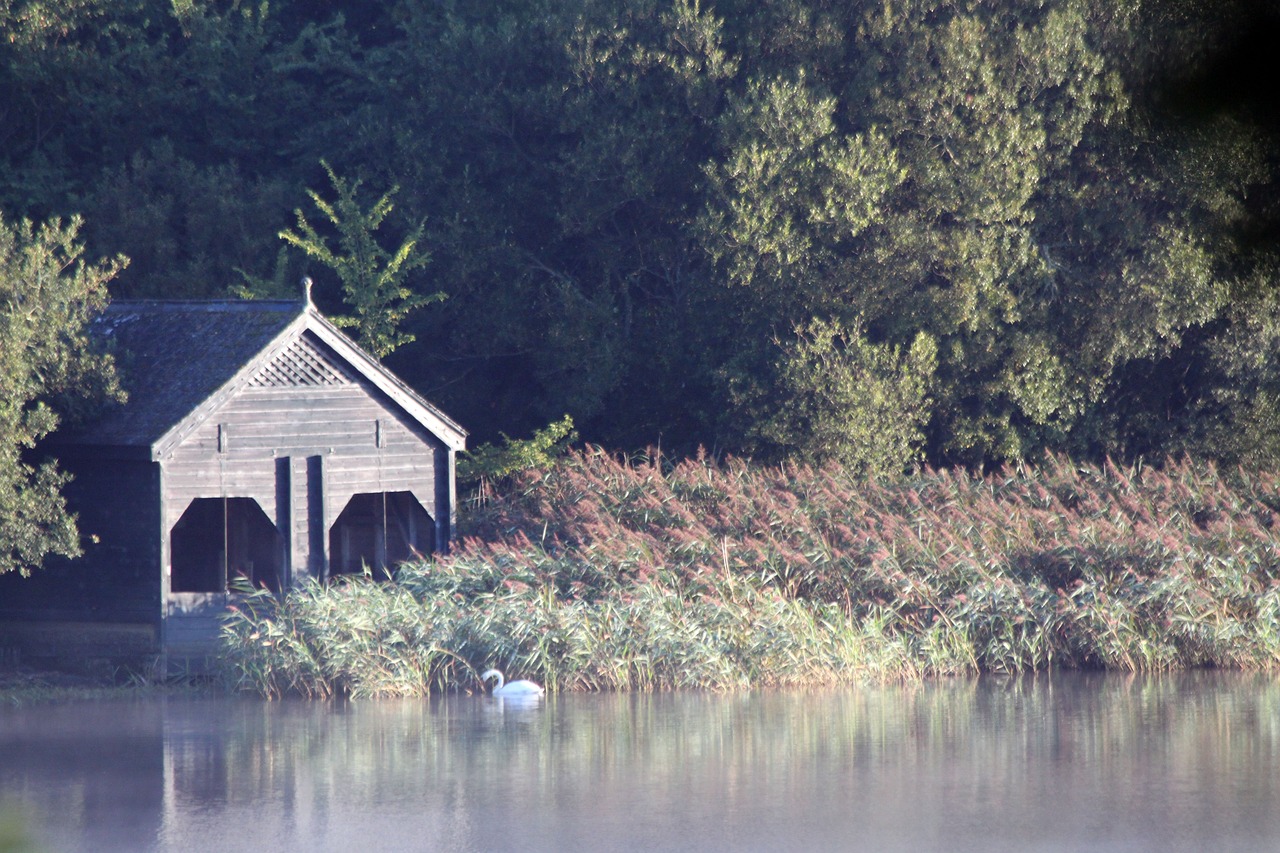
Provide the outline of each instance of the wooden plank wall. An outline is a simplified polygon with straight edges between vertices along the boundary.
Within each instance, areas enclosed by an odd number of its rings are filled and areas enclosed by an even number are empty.
[[[194,498],[246,497],[255,499],[269,518],[288,533],[294,579],[322,565],[314,551],[325,546],[328,529],[355,493],[411,491],[434,520],[450,512],[447,494],[436,490],[436,456],[441,443],[391,405],[373,387],[354,382],[345,385],[246,389],[225,404],[162,461],[165,487],[164,513],[166,529],[171,529]],[[308,516],[317,511],[323,516],[323,538],[307,525]]]

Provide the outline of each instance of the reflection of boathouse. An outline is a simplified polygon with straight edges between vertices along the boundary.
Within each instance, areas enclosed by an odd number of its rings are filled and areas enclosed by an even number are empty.
[[[126,302],[114,302],[93,329],[114,355],[129,399],[86,426],[57,437],[54,453],[75,478],[65,493],[78,517],[86,555],[37,572],[30,578],[0,577],[0,647],[19,648],[28,659],[46,653],[77,657],[202,656],[208,649],[237,577],[277,591],[305,578],[381,569],[413,556],[447,549],[454,519],[454,455],[464,447],[465,432],[355,345],[306,302]]]

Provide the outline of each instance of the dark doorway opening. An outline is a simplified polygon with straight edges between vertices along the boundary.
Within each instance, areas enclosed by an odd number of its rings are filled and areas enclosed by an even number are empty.
[[[279,592],[284,584],[284,554],[283,537],[252,498],[200,498],[193,501],[172,529],[170,542],[171,592],[225,592],[228,588],[228,579],[245,578],[255,586]]]
[[[389,574],[390,568],[399,563],[433,552],[435,526],[429,515],[410,492],[359,493],[352,497],[331,528],[329,536],[330,574],[354,574],[369,570]]]

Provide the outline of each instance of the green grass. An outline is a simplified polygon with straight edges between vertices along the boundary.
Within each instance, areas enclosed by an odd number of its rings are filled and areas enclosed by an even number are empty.
[[[470,539],[448,560],[401,566],[393,583],[363,579],[303,587],[280,602],[264,592],[247,597],[224,628],[229,680],[237,687],[265,694],[385,696],[479,689],[476,672],[491,665],[561,690],[739,689],[1066,667],[1149,671],[1191,667],[1274,668],[1280,660],[1280,565],[1276,535],[1280,480],[1181,461],[1156,468],[1095,467],[1050,457],[1038,468],[981,477],[931,470],[897,482],[865,482],[836,467],[766,467],[692,460],[670,466],[657,457],[623,460],[593,450],[572,455],[547,471],[527,473],[469,516]]]

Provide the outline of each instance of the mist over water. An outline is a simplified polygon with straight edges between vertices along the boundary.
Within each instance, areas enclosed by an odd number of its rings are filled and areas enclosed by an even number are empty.
[[[532,704],[463,696],[417,701],[272,703],[240,698],[71,704],[0,709],[0,801],[19,805],[49,851],[462,851],[481,850],[1252,851],[1280,848],[1280,681],[1264,675],[1196,672],[1147,677],[1079,674],[851,688],[844,691],[555,696]]]

